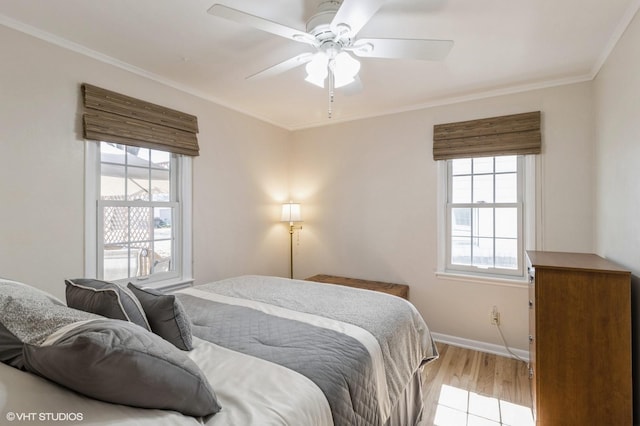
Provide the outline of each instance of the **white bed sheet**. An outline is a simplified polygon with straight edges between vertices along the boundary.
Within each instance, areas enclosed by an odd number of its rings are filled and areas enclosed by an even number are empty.
[[[224,426],[235,425],[291,425],[332,426],[333,422],[328,403],[320,389],[307,378],[293,371],[267,361],[229,350],[194,337],[194,349],[188,354],[200,367],[210,382],[218,397],[223,410],[208,419],[196,419],[173,411],[142,409],[97,401],[61,387],[47,380],[0,363],[0,424],[62,424],[143,426],[186,425]]]

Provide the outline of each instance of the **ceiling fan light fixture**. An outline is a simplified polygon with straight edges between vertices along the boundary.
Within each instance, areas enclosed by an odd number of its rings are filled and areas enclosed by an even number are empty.
[[[335,80],[335,87],[338,88],[348,85],[354,81],[360,69],[360,62],[344,51],[341,51],[329,65],[334,76]]]
[[[318,52],[313,58],[310,62],[308,62],[305,68],[307,73],[306,81],[311,83],[324,89],[324,82],[328,75],[328,64],[329,60],[327,56],[322,52]]]

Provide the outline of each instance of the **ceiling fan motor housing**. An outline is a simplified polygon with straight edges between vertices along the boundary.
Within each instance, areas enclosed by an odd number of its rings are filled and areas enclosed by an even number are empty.
[[[306,24],[306,31],[310,34],[314,36],[321,46],[324,42],[331,42],[340,46],[338,47],[344,47],[348,46],[352,43],[352,39],[346,35],[350,30],[347,24],[343,26],[344,30],[343,34],[336,34],[331,28],[331,24],[342,2],[332,0],[323,2],[319,5],[315,14],[309,18]]]

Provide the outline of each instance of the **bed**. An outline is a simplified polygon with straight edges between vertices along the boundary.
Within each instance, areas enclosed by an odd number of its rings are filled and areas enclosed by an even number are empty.
[[[421,377],[422,366],[439,356],[426,325],[414,307],[404,299],[370,291],[281,278],[250,275],[183,289],[170,296],[140,288],[105,287],[95,280],[67,281],[67,305],[43,292],[14,281],[0,280],[0,418],[35,424],[47,420],[57,424],[190,425],[410,425],[419,423],[422,410]],[[104,311],[105,299],[114,307],[120,312]]]

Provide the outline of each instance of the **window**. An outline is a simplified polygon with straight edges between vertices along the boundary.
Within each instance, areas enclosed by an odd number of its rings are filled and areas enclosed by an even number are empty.
[[[96,260],[88,262],[88,268],[94,269],[96,278],[117,282],[143,282],[147,285],[177,284],[190,278],[190,268],[185,268],[185,249],[190,243],[188,220],[189,205],[188,200],[190,181],[190,158],[164,151],[107,142],[94,143],[88,142],[89,146],[97,147],[90,150],[95,160],[86,163],[93,165],[87,174],[94,173],[95,181],[93,199],[95,216],[93,249],[87,254]]]
[[[539,196],[534,182],[541,172],[535,159],[542,151],[541,111],[532,112],[433,125],[433,159],[438,162],[438,273],[471,274],[487,277],[496,283],[495,277],[524,280],[524,249],[535,249],[538,238],[535,231],[536,221],[542,217],[535,204]]]
[[[446,271],[457,272],[466,272],[492,275],[523,276],[524,192],[524,156],[496,156],[490,157],[455,159],[446,161],[445,263]]]

